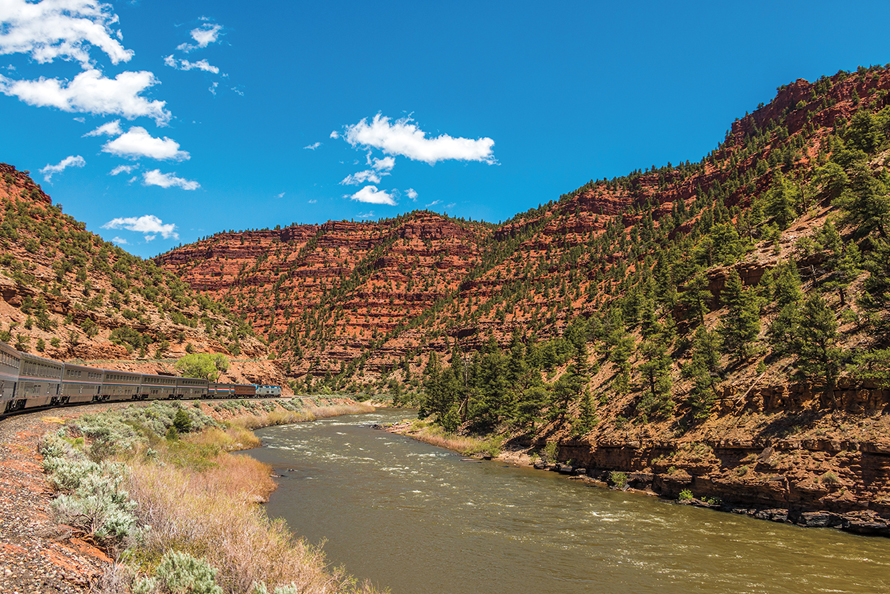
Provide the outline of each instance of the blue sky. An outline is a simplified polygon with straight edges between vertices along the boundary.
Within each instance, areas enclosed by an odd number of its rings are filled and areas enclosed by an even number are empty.
[[[0,160],[27,170],[65,211],[136,255],[148,257],[215,232],[342,219],[378,219],[425,207],[454,216],[499,222],[595,179],[623,175],[635,169],[699,159],[719,143],[733,120],[774,97],[778,85],[890,61],[886,30],[890,9],[888,2],[605,3],[601,2],[339,2],[269,1],[251,4],[226,0],[103,2],[92,0],[0,1]]]

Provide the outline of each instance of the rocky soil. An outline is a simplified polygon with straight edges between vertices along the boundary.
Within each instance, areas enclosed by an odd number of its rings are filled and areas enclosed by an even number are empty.
[[[64,420],[83,412],[103,410],[109,405],[79,407],[76,413],[54,411],[14,417],[0,421],[0,590],[6,594],[55,593],[76,594],[89,592],[98,585],[112,561],[104,552],[87,541],[73,528],[54,523],[50,506],[53,492],[46,479],[42,466],[42,457],[37,451],[38,441],[43,434],[56,430]]]

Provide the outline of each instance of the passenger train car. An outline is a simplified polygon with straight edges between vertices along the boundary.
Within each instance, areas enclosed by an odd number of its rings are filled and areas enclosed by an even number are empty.
[[[275,397],[282,395],[280,386],[212,383],[201,379],[160,375],[152,375],[113,370],[107,370],[60,362],[26,353],[22,353],[0,341],[0,416],[19,410],[74,404],[102,402],[172,399],[231,398]]]

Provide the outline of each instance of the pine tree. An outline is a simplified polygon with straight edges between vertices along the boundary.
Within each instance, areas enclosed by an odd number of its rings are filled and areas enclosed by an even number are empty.
[[[794,351],[798,356],[798,367],[807,375],[822,382],[833,398],[833,393],[839,373],[842,350],[836,346],[837,338],[837,324],[834,313],[821,296],[813,293],[804,302],[793,345]]]
[[[728,313],[722,319],[719,331],[724,343],[724,350],[734,355],[737,362],[745,361],[751,354],[753,349],[753,344],[760,332],[759,299],[753,290],[744,288],[737,271],[732,269],[723,292],[722,298],[728,309]]]
[[[681,293],[679,300],[692,314],[699,324],[704,324],[704,315],[709,311],[708,300],[712,298],[712,294],[708,289],[708,280],[704,273],[701,272],[697,274],[687,283],[686,290]]]
[[[876,177],[865,162],[859,162],[854,165],[849,186],[835,202],[845,211],[845,222],[858,226],[857,234],[863,236],[877,230],[882,238],[887,239],[887,227],[890,223],[890,193],[886,171],[880,177]]]

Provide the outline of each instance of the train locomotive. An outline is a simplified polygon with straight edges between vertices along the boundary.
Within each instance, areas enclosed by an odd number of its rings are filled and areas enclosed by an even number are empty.
[[[27,409],[79,404],[121,401],[230,398],[278,397],[282,394],[280,386],[266,385],[217,383],[195,378],[145,374],[96,368],[60,362],[19,351],[0,341],[0,416]]]

